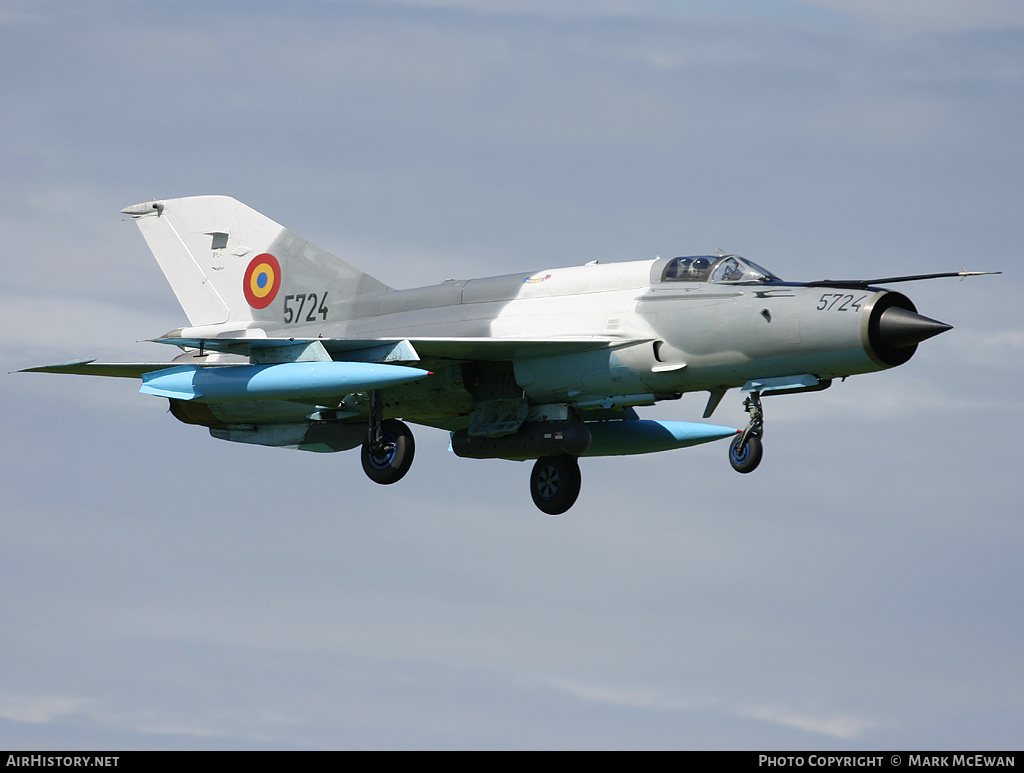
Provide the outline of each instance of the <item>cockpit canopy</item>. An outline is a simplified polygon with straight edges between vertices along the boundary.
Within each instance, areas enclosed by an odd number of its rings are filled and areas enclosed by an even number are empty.
[[[751,261],[732,255],[727,256],[694,256],[673,258],[666,264],[661,276],[661,282],[701,282],[730,283],[765,283],[775,281],[780,281],[778,277]]]

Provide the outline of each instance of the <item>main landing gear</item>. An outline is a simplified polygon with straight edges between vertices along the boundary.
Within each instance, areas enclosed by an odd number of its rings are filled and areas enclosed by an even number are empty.
[[[747,426],[729,446],[729,460],[733,468],[740,473],[749,473],[754,471],[760,463],[763,455],[763,449],[761,439],[763,435],[763,412],[760,392],[754,392],[744,400],[744,407],[751,417]]]
[[[581,476],[577,457],[569,454],[562,454],[555,456],[539,457],[533,468],[530,480],[530,489],[534,503],[540,510],[549,515],[559,515],[570,509],[578,498],[581,487]]]
[[[376,390],[371,393],[370,417],[368,433],[362,444],[361,459],[364,472],[374,482],[385,485],[397,482],[408,472],[413,462],[415,447],[413,435],[407,425],[396,419],[383,420],[383,405],[380,390]]]

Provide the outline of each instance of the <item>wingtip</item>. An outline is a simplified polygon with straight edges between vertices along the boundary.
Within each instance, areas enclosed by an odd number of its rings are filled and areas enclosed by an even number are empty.
[[[62,369],[88,365],[95,362],[95,357],[91,359],[78,359],[42,366],[37,366],[18,370],[12,372],[56,372],[56,369]]]

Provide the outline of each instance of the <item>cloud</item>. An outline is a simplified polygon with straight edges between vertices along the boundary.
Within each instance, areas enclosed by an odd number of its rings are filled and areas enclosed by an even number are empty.
[[[684,700],[669,694],[664,689],[644,687],[617,687],[568,679],[549,678],[535,680],[539,684],[583,701],[629,709],[635,709],[667,711],[683,711],[694,710],[708,705],[708,701],[692,700]]]
[[[959,0],[933,0],[924,4],[913,0],[797,0],[802,4],[837,13],[901,32],[912,33],[955,32],[1008,29],[1024,29],[1024,12],[1017,0],[974,0],[970,3]]]
[[[641,687],[613,687],[608,685],[565,679],[546,679],[537,681],[544,686],[583,701],[630,710],[677,712],[721,711],[724,707],[717,701],[693,698],[683,699],[670,693],[663,688]],[[877,721],[857,715],[837,713],[818,714],[806,713],[770,705],[738,705],[730,710],[738,717],[753,719],[824,736],[852,741],[881,726]]]
[[[773,706],[741,708],[737,713],[741,716],[830,737],[851,741],[855,740],[865,733],[878,727],[878,723],[870,719],[849,715],[822,716],[796,712]]]
[[[76,697],[59,695],[45,696],[29,696],[6,693],[0,693],[0,717],[13,721],[37,724],[50,723],[77,714],[89,713],[97,704],[94,700]]]

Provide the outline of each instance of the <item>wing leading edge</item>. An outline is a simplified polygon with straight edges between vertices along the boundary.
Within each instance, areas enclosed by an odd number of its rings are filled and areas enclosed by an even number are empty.
[[[499,361],[519,358],[567,354],[598,349],[619,348],[645,342],[649,339],[630,339],[595,336],[536,339],[445,337],[354,339],[298,338],[184,338],[165,336],[151,341],[194,349],[255,357],[260,350],[288,346],[321,344],[333,360],[371,361],[382,353],[399,351],[403,353],[379,361],[417,361],[422,360],[471,361]]]
[[[53,373],[128,378],[141,378],[144,374],[158,370],[174,367],[172,362],[139,363],[101,363],[94,360],[83,359],[23,369],[17,372],[30,372]]]

